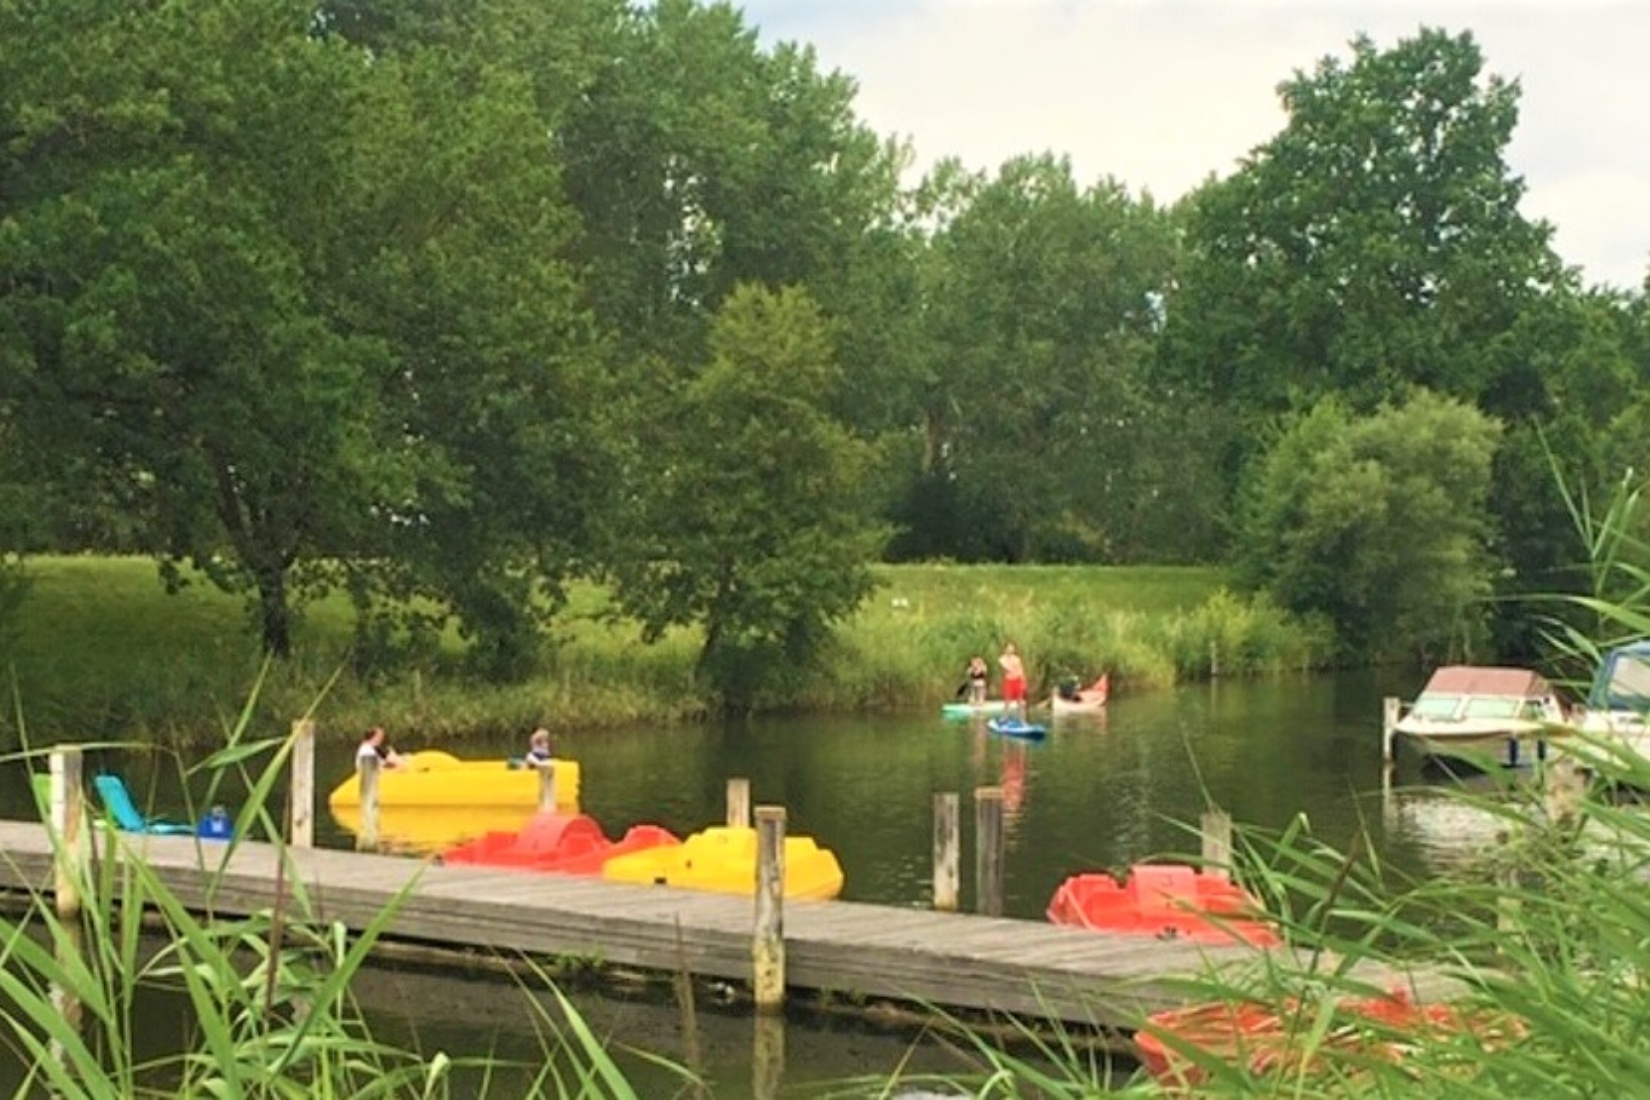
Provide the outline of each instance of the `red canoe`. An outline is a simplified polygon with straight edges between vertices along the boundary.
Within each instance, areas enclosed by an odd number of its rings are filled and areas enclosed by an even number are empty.
[[[1274,927],[1262,917],[1262,908],[1253,896],[1225,878],[1202,874],[1191,866],[1144,864],[1134,866],[1123,884],[1105,872],[1072,875],[1056,891],[1046,911],[1051,922],[1099,931],[1189,939],[1200,943],[1219,944],[1240,941],[1264,948],[1282,943]]]
[[[608,839],[594,819],[584,814],[538,813],[519,832],[493,831],[442,853],[443,863],[477,865],[569,874],[599,874],[606,860],[646,849],[679,843],[677,836],[656,825],[633,825],[619,842]]]

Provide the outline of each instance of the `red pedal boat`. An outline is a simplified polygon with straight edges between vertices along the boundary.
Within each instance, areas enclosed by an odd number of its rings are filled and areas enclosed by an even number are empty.
[[[1107,873],[1088,873],[1071,876],[1056,891],[1046,911],[1051,922],[1099,931],[1186,939],[1211,944],[1242,942],[1261,947],[1277,946],[1282,942],[1275,928],[1263,918],[1261,905],[1246,890],[1224,878],[1203,874],[1193,867],[1175,864],[1136,864],[1123,884]]]
[[[651,848],[681,843],[675,835],[656,825],[633,825],[618,842],[606,837],[597,822],[586,814],[538,813],[518,832],[493,831],[442,853],[442,862],[572,874],[600,874],[607,860]]]
[[[1501,1048],[1526,1035],[1527,1027],[1515,1017],[1443,1004],[1419,1005],[1401,988],[1379,996],[1343,999],[1334,1006],[1335,1024],[1319,1035],[1315,1009],[1305,1010],[1297,1000],[1287,1000],[1280,1007],[1254,1002],[1210,1002],[1153,1014],[1134,1039],[1142,1064],[1160,1083],[1183,1090],[1203,1084],[1210,1075],[1187,1048],[1234,1065],[1244,1065],[1254,1074],[1314,1072],[1338,1052],[1359,1060],[1374,1058],[1396,1063],[1416,1040],[1469,1031],[1486,1051]]]

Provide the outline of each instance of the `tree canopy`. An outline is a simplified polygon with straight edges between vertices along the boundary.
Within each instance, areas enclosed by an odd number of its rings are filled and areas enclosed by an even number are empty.
[[[522,677],[540,662],[573,580],[604,577],[646,638],[683,626],[704,631],[703,680],[733,706],[784,694],[774,670],[805,663],[866,594],[875,558],[1134,563],[1237,560],[1293,609],[1333,616],[1351,652],[1433,652],[1479,639],[1477,599],[1572,583],[1564,495],[1551,472],[1602,492],[1642,453],[1650,420],[1650,328],[1643,294],[1583,290],[1550,249],[1550,227],[1519,212],[1524,187],[1505,160],[1518,118],[1519,85],[1494,76],[1471,32],[1426,28],[1387,47],[1362,36],[1279,86],[1287,124],[1234,171],[1168,208],[1112,177],[1081,181],[1058,153],[1019,155],[990,171],[945,161],[909,183],[909,149],[858,118],[852,76],[823,69],[806,43],[766,44],[735,6],[698,0],[620,1],[161,0],[135,8],[108,0],[0,1],[0,531],[14,547],[152,553],[175,584],[189,563],[249,598],[266,648],[288,652],[306,598],[341,588],[356,602],[361,662],[412,659],[456,623],[477,673]],[[1493,637],[1512,648],[1539,641],[1503,615]],[[1420,512],[1433,533],[1405,539]]]

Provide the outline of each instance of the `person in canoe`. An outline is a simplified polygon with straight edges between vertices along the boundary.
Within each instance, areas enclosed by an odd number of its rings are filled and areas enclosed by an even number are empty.
[[[534,730],[530,737],[529,747],[524,757],[524,761],[529,767],[541,766],[551,763],[553,759],[553,745],[551,735],[547,729],[541,727]]]
[[[1025,717],[1026,681],[1023,663],[1014,644],[1009,641],[998,659],[999,666],[1003,674],[1003,697],[1009,708],[1010,712],[1016,714],[1023,721]]]
[[[987,698],[989,670],[983,656],[977,655],[971,658],[966,671],[967,702],[973,705],[983,704]]]
[[[367,731],[359,745],[356,756],[358,767],[361,760],[371,757],[377,757],[381,767],[388,769],[398,768],[404,765],[404,758],[392,747],[387,743],[385,730],[380,726],[374,726]]]

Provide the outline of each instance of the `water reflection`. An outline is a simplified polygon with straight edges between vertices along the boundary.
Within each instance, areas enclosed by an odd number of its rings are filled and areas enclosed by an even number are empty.
[[[1197,854],[1196,822],[1210,804],[1228,810],[1237,824],[1276,831],[1304,813],[1320,841],[1344,849],[1366,829],[1386,860],[1422,876],[1436,873],[1452,843],[1478,825],[1441,820],[1436,806],[1400,800],[1390,818],[1364,798],[1381,794],[1380,698],[1401,691],[1375,676],[1349,675],[1252,683],[1223,682],[1150,695],[1114,696],[1105,714],[1054,720],[1045,741],[1035,744],[995,737],[981,723],[947,722],[932,713],[772,720],[563,734],[557,752],[582,764],[581,806],[613,837],[635,823],[659,824],[682,837],[724,820],[728,778],[749,778],[753,803],[785,805],[790,829],[835,850],[846,875],[844,899],[921,907],[931,903],[934,794],[956,791],[966,807],[977,786],[1002,786],[1010,841],[1004,868],[1004,913],[1039,920],[1055,888],[1070,874]],[[411,1026],[457,1050],[486,1050],[493,1030],[526,1025],[498,1011],[499,986],[493,981],[480,990],[425,984],[404,984],[388,1001],[418,1016]],[[837,1079],[894,1065],[912,1040],[812,1025],[788,1032],[786,1080]],[[171,764],[155,756],[107,756],[101,762],[126,777],[135,797],[150,811],[175,817],[200,804],[204,789],[185,790]],[[729,1024],[728,1062],[710,1065],[718,1098],[750,1094],[750,1020]],[[317,745],[316,786],[325,793],[353,769],[354,733],[341,731]],[[0,812],[19,818],[30,814],[27,780],[14,768],[0,773]],[[353,848],[352,824],[332,818],[323,800],[317,807],[317,842],[330,847]],[[448,748],[468,757],[500,756],[519,751],[520,735],[508,733]],[[648,1019],[642,1031],[670,1036],[671,1026],[634,1005],[620,1004],[612,1012]],[[448,838],[520,825],[468,816]],[[964,814],[962,868],[974,867],[971,816]],[[398,731],[398,748],[423,748],[416,731]],[[965,872],[961,903],[971,910],[975,885]],[[809,1072],[807,1047],[818,1043],[820,1070]],[[383,820],[384,835],[412,835],[393,820]]]

